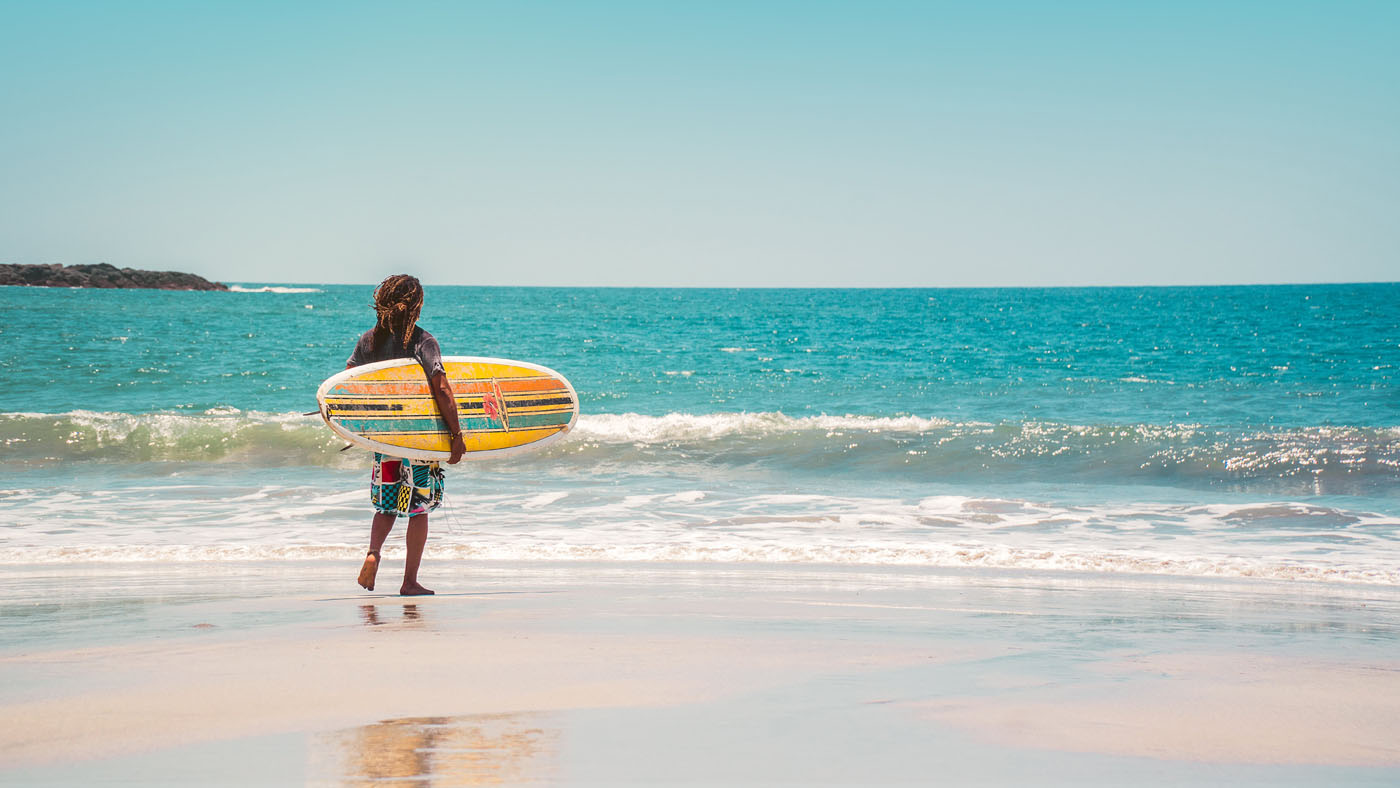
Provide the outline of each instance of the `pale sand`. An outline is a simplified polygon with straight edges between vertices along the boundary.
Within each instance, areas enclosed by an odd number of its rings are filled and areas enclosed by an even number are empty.
[[[422,785],[694,781],[704,784],[921,782],[934,772],[955,782],[1080,784],[1086,778],[1137,784],[1221,781],[1274,784],[1302,773],[1302,784],[1393,781],[1400,765],[1400,593],[1390,590],[1015,573],[780,567],[438,564],[436,574],[470,590],[412,601],[352,591],[355,567],[253,566],[232,570],[148,569],[0,570],[0,588],[10,589],[0,633],[0,766],[8,783],[70,784],[106,774],[207,781],[215,763],[267,762],[267,773],[291,783],[342,784],[432,774]],[[1312,764],[1301,773],[1266,764]],[[1239,765],[1201,771],[1199,761]]]
[[[1184,759],[1229,763],[1400,766],[1400,660],[1374,664],[1234,655],[1162,654],[1109,664],[1103,671],[1114,674],[1111,681],[1086,680],[1069,686],[1033,687],[995,697],[955,698],[917,704],[931,719],[971,730],[1000,745],[1179,760]]]
[[[133,617],[133,625],[167,617],[170,625],[127,644],[59,649],[36,646],[0,658],[0,768],[112,756],[271,733],[330,731],[390,720],[623,707],[675,707],[737,696],[826,674],[856,674],[904,665],[973,658],[989,649],[964,643],[892,643],[825,634],[816,615],[791,616],[791,603],[744,596],[771,583],[767,577],[745,572],[738,588],[715,582],[728,573],[570,566],[527,571],[473,572],[474,584],[486,590],[412,599],[354,592],[340,572],[328,574],[320,586],[348,596],[284,596],[258,587],[241,574],[235,585],[243,594],[188,607],[168,604],[209,592],[182,567],[173,592],[155,581],[162,594],[152,612]],[[92,629],[117,639],[132,629],[108,614],[106,599],[94,608]],[[238,629],[291,612],[314,616],[313,624]],[[112,589],[130,582],[131,567],[116,567]],[[269,585],[287,581],[285,567],[268,566]],[[761,631],[765,620],[782,624],[775,633]],[[783,632],[795,620],[804,623],[803,631]],[[211,571],[209,586],[219,585],[218,571]],[[100,575],[85,582],[107,587]]]
[[[278,732],[325,730],[360,724],[368,720],[545,710],[688,704],[746,692],[828,671],[841,672],[928,660],[925,649],[883,648],[873,654],[868,643],[756,637],[740,639],[589,633],[534,632],[523,634],[500,628],[453,633],[413,630],[330,632],[303,638],[243,640],[213,644],[146,645],[34,653],[0,660],[0,672],[44,670],[57,695],[98,675],[106,687],[0,706],[0,766],[96,757],[204,741]],[[948,648],[946,658],[967,657],[968,649]]]

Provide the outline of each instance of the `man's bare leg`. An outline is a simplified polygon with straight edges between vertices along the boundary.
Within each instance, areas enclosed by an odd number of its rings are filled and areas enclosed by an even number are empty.
[[[428,533],[428,514],[420,514],[410,517],[406,538],[407,550],[404,579],[400,594],[405,596],[430,595],[435,592],[420,585],[417,580],[417,575],[426,544]]]
[[[380,561],[380,551],[396,520],[396,515],[391,513],[376,513],[372,521],[372,526],[369,552],[359,573],[358,582],[362,587],[368,590],[374,590],[375,580]]]

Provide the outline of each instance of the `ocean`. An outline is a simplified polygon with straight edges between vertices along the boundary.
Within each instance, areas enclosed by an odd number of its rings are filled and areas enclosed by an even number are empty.
[[[421,321],[449,354],[495,356],[540,362],[568,376],[580,395],[582,416],[570,436],[535,455],[448,467],[446,503],[433,517],[427,560],[797,563],[1233,577],[1305,582],[1400,585],[1400,284],[1226,287],[1037,289],[674,289],[429,287]],[[15,565],[352,559],[363,556],[370,519],[367,454],[344,446],[312,412],[318,383],[342,368],[355,340],[372,323],[371,286],[241,284],[229,292],[0,288],[0,447],[0,563]]]

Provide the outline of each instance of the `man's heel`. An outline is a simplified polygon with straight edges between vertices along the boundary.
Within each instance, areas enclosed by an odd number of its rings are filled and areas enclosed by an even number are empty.
[[[373,591],[378,568],[380,561],[380,553],[376,550],[369,551],[360,571],[358,578],[358,584],[367,590]]]

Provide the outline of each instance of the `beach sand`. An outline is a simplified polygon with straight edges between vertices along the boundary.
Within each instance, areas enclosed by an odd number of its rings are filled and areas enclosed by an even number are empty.
[[[486,785],[490,784],[1069,783],[1393,784],[1400,776],[1400,594],[1390,588],[1059,574],[749,565],[430,562],[423,577],[434,580],[439,596],[409,599],[357,590],[354,566],[337,562],[0,568],[0,778],[9,784],[137,783]]]

